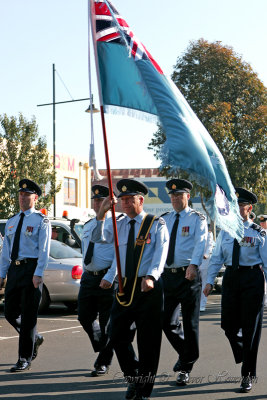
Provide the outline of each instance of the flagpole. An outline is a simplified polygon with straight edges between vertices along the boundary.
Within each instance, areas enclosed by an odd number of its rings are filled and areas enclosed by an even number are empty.
[[[95,56],[96,72],[97,77],[99,98],[103,137],[105,153],[107,173],[110,201],[113,197],[113,191],[111,173],[109,158],[108,144],[107,140],[105,119],[104,112],[103,102],[99,72],[99,68],[97,56],[96,42],[95,35],[94,22],[92,16],[92,4],[94,0],[88,0],[88,21],[89,25],[88,34],[88,39],[90,42],[90,25],[94,49]],[[120,258],[119,249],[118,235],[117,228],[115,210],[115,206],[116,205],[112,204],[111,209],[113,226],[114,238],[114,242],[117,265],[118,278],[119,290],[119,295],[124,295],[123,288],[122,279]]]

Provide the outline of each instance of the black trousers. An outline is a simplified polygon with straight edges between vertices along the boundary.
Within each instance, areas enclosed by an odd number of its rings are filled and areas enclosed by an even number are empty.
[[[242,362],[242,367],[241,372],[242,376],[256,376],[256,365],[258,349],[261,334],[264,300],[264,274],[260,268],[240,267],[236,270],[231,267],[227,267],[224,276],[222,286],[222,305],[221,326],[230,343],[236,363]]]
[[[179,359],[181,363],[181,370],[189,372],[191,371],[195,362],[199,356],[199,316],[201,289],[201,283],[200,274],[198,270],[196,278],[192,281],[185,279],[186,268],[182,268],[173,273],[169,269],[165,269],[162,275],[164,290],[164,321],[163,330],[168,340],[179,355]],[[179,305],[181,310],[183,325],[180,321]]]
[[[141,292],[141,278],[138,278],[135,292],[132,304],[126,307],[119,304],[116,300],[113,304],[111,313],[110,338],[113,345],[122,371],[125,377],[128,382],[136,382],[138,394],[148,398],[152,391],[158,367],[160,352],[162,333],[163,311],[163,292],[161,279],[154,282],[154,289],[147,292]],[[138,354],[139,359],[138,364],[131,342],[133,339],[133,332],[130,326],[135,322],[136,327]]]
[[[92,275],[85,271],[82,276],[80,289],[78,297],[78,319],[89,337],[95,352],[100,352],[95,363],[95,367],[103,365],[110,366],[113,356],[113,349],[109,340],[107,330],[110,317],[111,308],[114,300],[114,285],[109,289],[101,289],[99,285],[104,275]],[[97,317],[100,319],[98,324]]]
[[[7,320],[16,330],[19,334],[19,358],[23,358],[30,362],[32,357],[33,350],[35,339],[38,310],[41,297],[41,292],[39,288],[35,288],[32,282],[33,275],[37,264],[37,259],[27,260],[29,261],[18,266],[11,264],[8,271],[6,288],[5,289],[5,316]]]

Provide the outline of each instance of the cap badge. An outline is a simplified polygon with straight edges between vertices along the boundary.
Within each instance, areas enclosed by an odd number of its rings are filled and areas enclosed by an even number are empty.
[[[27,188],[27,184],[25,182],[22,187],[25,188]]]
[[[122,188],[122,192],[126,192],[127,191],[127,187],[124,185]]]
[[[172,186],[173,191],[175,188],[176,190],[176,185],[174,183]]]
[[[97,195],[99,194],[99,190],[97,188],[95,191],[96,196]]]
[[[264,221],[264,217],[260,217],[260,221]]]

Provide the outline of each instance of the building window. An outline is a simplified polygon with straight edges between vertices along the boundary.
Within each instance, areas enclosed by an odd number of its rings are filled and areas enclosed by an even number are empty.
[[[77,204],[77,180],[72,178],[66,178],[65,176],[64,181],[64,204],[68,205],[72,205],[76,206]]]

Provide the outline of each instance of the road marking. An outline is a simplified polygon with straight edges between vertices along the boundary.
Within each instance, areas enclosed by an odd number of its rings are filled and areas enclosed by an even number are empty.
[[[55,319],[51,318],[39,318],[38,316],[38,320],[51,321],[60,321],[73,322],[77,321],[78,323],[78,320],[76,319],[67,319],[53,318]]]
[[[81,328],[81,325],[79,325],[77,326],[65,328],[63,328],[51,330],[46,331],[38,332],[40,334],[56,332],[61,331],[73,329]],[[20,336],[16,335],[18,336],[4,337],[0,337],[0,340],[5,340],[10,339],[17,338]]]

